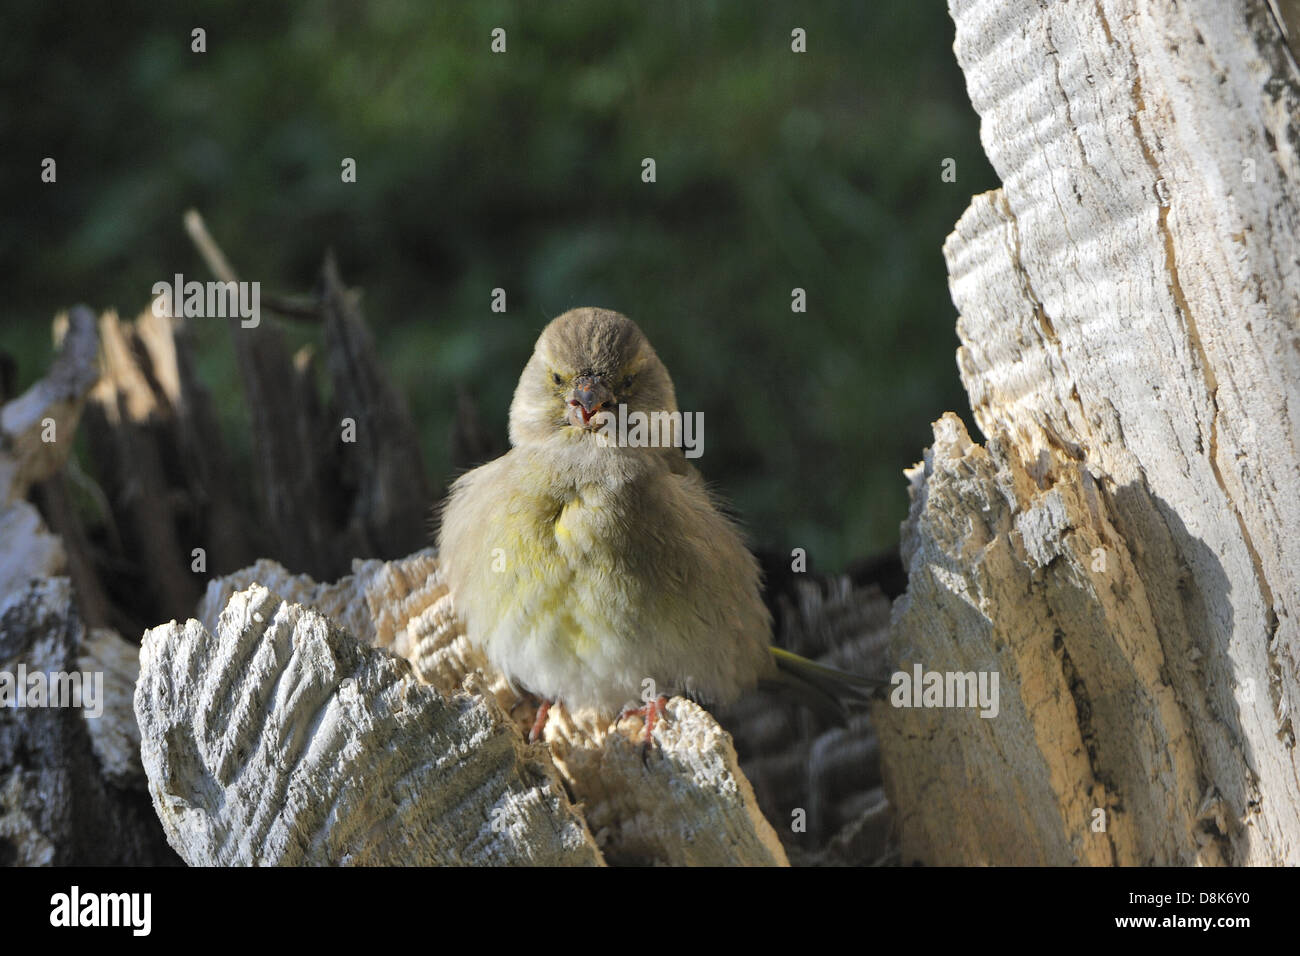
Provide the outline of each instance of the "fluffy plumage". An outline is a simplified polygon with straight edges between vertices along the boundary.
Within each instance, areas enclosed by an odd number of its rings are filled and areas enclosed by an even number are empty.
[[[760,595],[760,569],[733,523],[724,516],[680,448],[620,447],[598,440],[598,413],[625,404],[629,411],[677,411],[671,378],[648,341],[634,322],[615,312],[587,307],[566,312],[545,327],[520,378],[510,410],[510,452],[458,478],[443,509],[438,548],[451,593],[471,640],[518,687],[575,708],[592,707],[607,718],[641,701],[649,678],[656,694],[686,693],[708,703],[726,704],[760,680],[779,676],[769,644],[771,621]]]

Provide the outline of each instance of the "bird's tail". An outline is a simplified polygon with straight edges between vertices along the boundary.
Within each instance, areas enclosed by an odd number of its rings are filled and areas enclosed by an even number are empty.
[[[889,685],[888,681],[859,675],[811,660],[779,647],[770,647],[771,653],[778,669],[778,677],[770,683],[791,693],[810,708],[835,721],[844,722],[853,706],[865,706],[876,691]]]

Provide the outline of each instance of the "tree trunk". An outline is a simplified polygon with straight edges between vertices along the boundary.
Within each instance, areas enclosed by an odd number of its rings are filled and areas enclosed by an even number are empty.
[[[1300,156],[1300,72],[1266,0],[1124,1],[1038,4],[1020,0],[951,0],[957,53],[1001,189],[975,197],[945,246],[961,344],[957,362],[986,445],[973,444],[955,416],[936,422],[934,445],[911,474],[913,502],[902,540],[910,587],[895,607],[891,650],[901,670],[998,672],[999,714],[984,720],[973,709],[879,708],[887,787],[898,810],[904,863],[1300,864],[1300,777],[1292,715],[1299,701],[1300,489]]]

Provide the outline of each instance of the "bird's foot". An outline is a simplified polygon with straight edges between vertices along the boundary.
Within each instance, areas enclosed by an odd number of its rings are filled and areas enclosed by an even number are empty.
[[[552,701],[544,699],[542,699],[537,711],[535,720],[529,735],[529,743],[537,742],[541,737],[547,722]]]
[[[635,715],[642,716],[645,722],[644,736],[641,745],[643,763],[647,760],[653,741],[652,735],[656,723],[666,715],[666,706],[668,699],[664,694],[638,708],[627,708],[622,711],[619,717],[620,722],[624,717]]]

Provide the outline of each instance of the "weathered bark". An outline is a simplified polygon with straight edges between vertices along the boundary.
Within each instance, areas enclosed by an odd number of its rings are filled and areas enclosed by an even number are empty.
[[[461,693],[449,697],[418,683],[405,661],[364,647],[313,610],[286,602],[260,585],[235,594],[222,613],[215,636],[196,620],[158,627],[145,636],[135,701],[144,761],[155,806],[174,847],[190,865],[235,864],[470,864],[474,863],[599,864],[599,851],[548,762],[528,750],[490,697]]]
[[[350,550],[355,541],[331,541],[333,526],[318,519],[331,503],[325,486],[329,473],[322,466],[324,420],[305,417],[309,409],[298,403],[294,365],[280,328],[267,319],[245,328],[237,316],[227,319],[245,401],[262,515],[276,554],[293,566],[319,575],[337,564],[336,545]],[[212,241],[198,213],[191,210],[185,217],[186,228],[207,260],[210,270],[223,282],[238,281],[238,276]]]
[[[336,430],[344,419],[355,421],[355,441],[331,443],[343,452],[341,464],[355,487],[346,533],[363,541],[363,547],[347,552],[349,560],[357,555],[395,557],[421,548],[427,541],[431,498],[421,462],[419,437],[401,395],[388,381],[375,354],[371,335],[359,312],[359,292],[344,289],[333,255],[327,255],[322,272],[322,308],[327,357],[332,385],[333,426]]]
[[[164,617],[183,616],[200,595],[202,578],[190,571],[190,544],[182,539],[182,522],[189,510],[190,496],[173,490],[185,487],[180,459],[176,411],[165,383],[175,379],[175,358],[165,364],[158,361],[162,356],[145,350],[143,329],[159,322],[169,323],[147,311],[134,323],[123,323],[111,312],[104,315],[100,322],[103,374],[94,391],[94,404],[88,415],[87,430],[111,500],[121,518],[114,523],[122,535],[122,549],[137,571],[137,580],[142,586],[137,610],[147,606]]]
[[[716,719],[685,701],[673,700],[656,745],[663,758],[644,761],[637,746],[584,716],[553,709],[546,739],[560,771],[610,864],[758,863],[791,859],[802,864],[887,862],[896,856],[891,837],[892,812],[882,792],[874,729],[865,713],[854,716],[846,726],[826,726],[784,699],[755,693]],[[449,696],[460,692],[469,673],[488,674],[486,687],[523,735],[533,722],[535,702],[521,701],[506,682],[466,640],[431,551],[393,562],[355,561],[352,574],[336,583],[321,585],[267,560],[211,584],[195,615],[207,630],[217,632],[221,612],[236,592],[260,582],[290,601],[316,608],[365,644],[386,649],[410,661],[418,677]],[[802,581],[794,591],[798,601],[782,600],[779,610],[780,643],[797,651],[861,673],[879,673],[887,634],[888,601],[874,591],[841,581]],[[718,724],[735,735],[735,751],[718,733]],[[624,733],[636,733],[637,720],[630,718],[621,725]],[[756,804],[747,777],[754,781]]]
[[[60,352],[47,375],[22,394],[0,408],[0,507],[22,499],[31,486],[55,473],[67,458],[87,393],[97,380],[96,354],[99,344],[94,315],[84,306],[76,306],[67,317],[60,316],[55,323],[56,335],[60,340]],[[52,436],[48,424],[51,420],[54,426]]]
[[[123,657],[134,658],[134,649],[108,630],[87,634],[74,602],[63,542],[49,532],[36,509],[22,498],[33,486],[53,480],[67,460],[85,400],[98,376],[96,357],[99,341],[95,318],[89,310],[79,306],[55,325],[62,349],[48,375],[0,409],[0,613],[0,679],[6,683],[6,706],[0,707],[0,865],[139,864],[176,862],[150,809],[134,745],[134,719],[122,709]],[[89,699],[51,699],[47,677],[43,694],[19,678],[39,673],[46,675],[105,674],[103,714],[88,712]]]
[[[910,587],[895,609],[892,655],[904,669],[1000,672],[1000,716],[982,720],[970,710],[878,709],[887,784],[898,810],[905,863],[1300,863],[1300,791],[1293,714],[1300,699],[1297,544],[1300,527],[1300,75],[1263,0],[1101,1],[1042,5],[1021,0],[952,0],[956,49],[1001,189],[974,198],[945,247],[959,323],[959,368],[987,446],[974,445],[953,416],[936,423],[936,443],[911,476],[913,501],[902,544]]]
[[[84,623],[89,627],[116,627],[128,631],[132,629],[127,619],[113,605],[99,578],[92,557],[93,547],[69,490],[66,474],[61,471],[33,488],[33,498],[60,546],[63,556],[57,568],[46,568],[35,576],[48,576],[65,572],[72,582],[79,610]],[[25,552],[23,560],[31,559],[31,552]],[[110,510],[104,507],[103,514]]]
[[[431,551],[393,562],[357,562],[353,574],[334,584],[319,584],[266,561],[210,585],[194,621],[155,628],[146,639],[136,700],[150,787],[172,844],[189,863],[454,863],[785,864],[781,843],[761,812],[726,734],[706,712],[689,701],[674,699],[656,735],[656,751],[646,756],[632,737],[640,722],[629,717],[620,733],[592,723],[589,715],[554,710],[544,746],[524,743],[535,705],[524,703],[466,640]],[[311,692],[272,692],[288,682]],[[267,794],[292,794],[292,800],[265,799]],[[565,786],[582,807],[570,804]]]
[[[176,862],[150,809],[141,774],[132,770],[130,755],[115,737],[131,732],[120,720],[120,710],[109,704],[101,716],[88,715],[83,707],[45,706],[0,707],[0,863],[11,865],[138,865]],[[0,671],[13,675],[37,673],[71,674],[81,670],[79,655],[90,665],[116,635],[98,634],[96,647],[84,646],[85,636],[66,577],[34,580],[26,590],[8,595],[0,607]]]
[[[281,559],[293,568],[321,577],[340,575],[355,556],[398,557],[422,545],[433,501],[419,456],[418,436],[404,401],[384,376],[359,308],[359,293],[344,287],[332,257],[327,256],[322,268],[320,293],[313,314],[321,321],[330,390],[325,405],[316,398],[315,365],[308,351],[291,356],[283,335],[267,315],[255,326],[245,327],[237,317],[228,321],[249,417],[254,461],[269,542],[257,552]],[[208,235],[197,212],[186,215],[186,226],[220,281],[235,281],[237,275]]]

